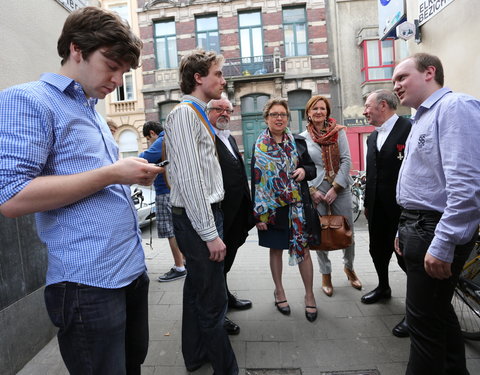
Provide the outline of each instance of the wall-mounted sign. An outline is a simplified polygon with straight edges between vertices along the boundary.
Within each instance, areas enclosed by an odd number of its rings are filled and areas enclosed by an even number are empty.
[[[437,14],[445,7],[455,0],[420,0],[418,4],[419,8],[419,25],[422,25]]]
[[[369,126],[369,125],[368,121],[364,118],[345,118],[343,124],[347,126]]]
[[[405,13],[405,9],[404,0],[377,0],[378,10],[378,14],[379,36],[381,40],[383,40],[388,37],[395,36],[395,29],[398,24],[402,22],[406,19]]]
[[[415,26],[413,23],[407,22],[403,22],[397,26],[396,31],[397,35],[400,39],[407,40],[413,37],[415,33]]]
[[[75,10],[86,6],[87,4],[87,0],[54,0],[61,5],[66,9],[71,12]]]

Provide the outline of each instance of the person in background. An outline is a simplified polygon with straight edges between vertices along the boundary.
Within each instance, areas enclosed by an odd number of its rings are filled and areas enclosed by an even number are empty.
[[[154,182],[155,191],[157,233],[159,238],[168,238],[169,245],[171,250],[174,261],[174,266],[166,273],[158,277],[158,281],[163,282],[167,282],[177,280],[185,277],[187,273],[184,263],[184,258],[179,248],[174,235],[170,198],[170,190],[165,180],[164,176],[161,174],[157,176]],[[160,123],[153,121],[147,121],[143,127],[143,134],[147,141],[150,148],[143,152],[138,156],[144,158],[151,163],[158,163],[162,158],[162,153],[164,137],[164,130]]]
[[[220,204],[224,197],[222,174],[215,147],[215,131],[209,121],[205,110],[208,102],[213,99],[220,99],[226,82],[222,74],[223,56],[197,49],[182,58],[179,69],[180,87],[184,95],[183,100],[169,114],[165,123],[167,157],[170,161],[168,170],[171,189],[172,214],[176,239],[185,256],[188,267],[183,293],[182,338],[182,351],[187,371],[194,371],[210,361],[215,374],[238,375],[238,365],[227,333],[224,328],[225,314],[228,306],[224,274],[223,270],[226,247],[222,239],[223,231],[223,216]]]
[[[353,181],[350,175],[351,161],[350,152],[345,127],[336,123],[335,119],[330,118],[330,104],[327,98],[319,95],[312,97],[306,104],[305,112],[307,117],[307,130],[299,135],[305,137],[309,153],[316,167],[317,177],[309,183],[311,196],[320,215],[326,215],[330,209],[332,214],[345,216],[353,232],[352,203],[350,188]],[[317,256],[322,276],[322,290],[328,296],[332,296],[333,290],[331,279],[332,266],[328,256],[329,251],[318,251]],[[355,244],[353,240],[351,246],[343,250],[344,271],[352,287],[360,290],[362,285],[353,268]]]
[[[403,255],[407,271],[406,316],[411,342],[409,359],[406,374],[425,375],[449,374],[462,375],[469,374],[466,366],[465,347],[458,320],[451,302],[460,272],[474,245],[480,221],[480,154],[477,150],[480,140],[480,101],[468,95],[453,92],[444,86],[444,76],[442,63],[438,57],[424,53],[418,53],[402,61],[395,67],[392,79],[394,90],[403,105],[416,109],[410,134],[406,144],[405,158],[401,167],[397,185],[397,202],[402,208],[398,231],[397,252]]]
[[[95,104],[123,83],[123,74],[138,67],[142,42],[117,14],[95,7],[85,7],[72,12],[66,19],[57,46],[57,51],[62,59],[59,74],[45,73],[40,80],[5,89],[0,95],[0,213],[9,218],[35,213],[38,233],[48,250],[48,268],[46,277],[45,304],[53,324],[59,328],[57,336],[61,355],[69,372],[73,374],[139,375],[148,349],[148,294],[149,284],[141,235],[129,184],[149,185],[164,169],[150,164],[144,159],[134,157],[118,160],[118,148],[105,121],[95,110]]]
[[[113,120],[109,119],[107,120],[107,124],[111,132],[112,136],[116,136],[115,135],[118,130],[118,126],[117,125]]]
[[[252,301],[238,298],[230,292],[227,282],[227,274],[230,270],[235,259],[238,248],[244,244],[250,229],[254,226],[253,207],[244,164],[236,142],[229,129],[230,117],[233,112],[233,107],[225,94],[218,100],[211,100],[207,106],[208,117],[215,130],[216,136],[215,140],[217,153],[221,168],[225,195],[222,202],[224,242],[227,248],[224,263],[224,273],[229,309],[245,310],[252,307]],[[240,327],[226,316],[224,326],[229,334],[236,334],[240,333]]]
[[[400,208],[396,201],[396,186],[400,167],[404,158],[405,143],[411,128],[410,121],[395,114],[399,100],[391,90],[380,89],[373,92],[366,98],[364,114],[369,124],[376,127],[367,140],[366,177],[366,184],[364,204],[365,208],[364,212],[368,221],[369,239],[369,249],[378,277],[378,286],[361,297],[361,303],[372,304],[384,299],[391,299],[391,290],[389,282],[389,263],[393,252],[395,252],[399,266],[405,271],[404,259],[394,251],[394,245],[400,214]],[[402,321],[393,328],[392,333],[398,337],[408,337],[408,329],[404,318]]]
[[[254,205],[254,215],[256,219],[260,246],[270,248],[270,268],[275,286],[274,295],[275,306],[282,314],[289,315],[291,310],[287,300],[282,281],[283,255],[283,249],[289,249],[289,265],[298,265],[305,289],[305,317],[312,322],[317,318],[317,311],[313,288],[313,267],[308,246],[309,238],[305,218],[304,203],[309,201],[308,187],[306,181],[315,177],[315,167],[308,154],[305,141],[302,137],[295,139],[288,128],[289,112],[287,101],[283,99],[271,99],[264,105],[263,114],[267,127],[259,136],[254,146],[252,157],[252,194]],[[302,182],[304,184],[303,195],[301,186]]]

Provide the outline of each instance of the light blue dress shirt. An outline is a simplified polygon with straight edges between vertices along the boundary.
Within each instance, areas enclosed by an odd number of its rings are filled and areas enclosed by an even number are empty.
[[[0,205],[18,193],[36,177],[52,175],[70,175],[95,169],[114,163],[118,158],[118,149],[106,123],[95,110],[96,99],[87,99],[80,85],[68,77],[47,72],[37,81],[18,85],[0,92]],[[146,270],[140,233],[129,187],[122,185],[110,185],[94,194],[68,206],[36,214],[37,229],[40,238],[48,245],[48,260],[47,285],[64,281],[76,282],[102,288],[118,288],[129,284]]]
[[[397,203],[406,209],[419,210],[433,210],[443,213],[428,251],[432,256],[447,262],[452,262],[456,245],[463,244],[472,238],[478,227],[480,219],[480,101],[468,95],[456,93],[447,88],[440,88],[419,106],[413,119],[411,131],[406,143],[405,159],[402,164],[397,185]]]

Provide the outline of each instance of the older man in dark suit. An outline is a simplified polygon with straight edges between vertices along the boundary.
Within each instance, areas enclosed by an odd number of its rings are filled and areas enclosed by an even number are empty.
[[[365,104],[364,115],[371,125],[375,126],[376,130],[370,135],[367,141],[367,165],[365,203],[365,213],[368,221],[370,242],[369,249],[379,280],[378,287],[361,297],[361,301],[366,304],[371,304],[383,299],[391,299],[391,289],[389,285],[388,267],[394,248],[394,241],[398,226],[400,214],[400,208],[396,201],[396,187],[398,176],[404,153],[405,143],[411,128],[410,121],[395,114],[398,100],[395,94],[388,90],[378,90],[371,93],[368,97]],[[408,336],[408,331],[404,319],[391,331],[395,336],[402,337]],[[405,271],[405,265],[402,257],[395,252],[399,266]]]
[[[227,291],[229,308],[241,310],[250,308],[253,303],[249,300],[239,299],[228,290],[227,275],[233,264],[238,248],[245,243],[249,230],[254,226],[252,202],[243,160],[235,140],[229,129],[230,116],[233,112],[232,104],[224,95],[220,100],[213,100],[208,103],[207,108],[208,117],[216,132],[216,147],[222,173],[225,195],[222,205],[224,216],[223,226],[224,230],[224,242],[227,248],[227,252],[224,262],[224,274]],[[239,326],[226,317],[224,326],[229,334],[238,334],[240,330]]]

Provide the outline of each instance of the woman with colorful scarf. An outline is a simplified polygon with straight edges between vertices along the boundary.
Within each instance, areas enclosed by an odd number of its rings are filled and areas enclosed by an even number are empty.
[[[316,165],[317,177],[309,183],[311,196],[320,215],[326,215],[330,206],[332,215],[345,215],[353,231],[352,208],[352,199],[350,191],[352,179],[349,173],[351,165],[351,159],[345,127],[336,123],[335,119],[330,118],[330,104],[325,97],[317,95],[311,98],[306,105],[305,111],[308,121],[307,130],[300,134],[306,139],[309,154]],[[331,279],[331,265],[327,251],[318,251],[317,255],[322,277],[322,289],[327,296],[332,296],[333,290]],[[363,286],[353,270],[354,253],[354,240],[351,246],[343,250],[344,271],[352,287],[360,290]]]
[[[315,177],[315,166],[308,155],[304,138],[295,139],[288,128],[289,113],[287,101],[283,99],[271,99],[265,105],[263,115],[268,127],[259,136],[253,149],[252,164],[252,193],[254,204],[254,215],[256,219],[260,246],[270,248],[270,266],[275,288],[274,293],[275,305],[282,314],[290,315],[290,307],[287,301],[282,282],[282,261],[283,249],[289,249],[289,265],[298,265],[305,288],[305,316],[310,321],[314,321],[317,316],[316,302],[313,292],[313,266],[308,247],[308,242],[311,238],[307,232],[307,226],[304,209],[303,198],[310,202],[307,181]],[[304,195],[301,188],[302,180],[304,185]]]

